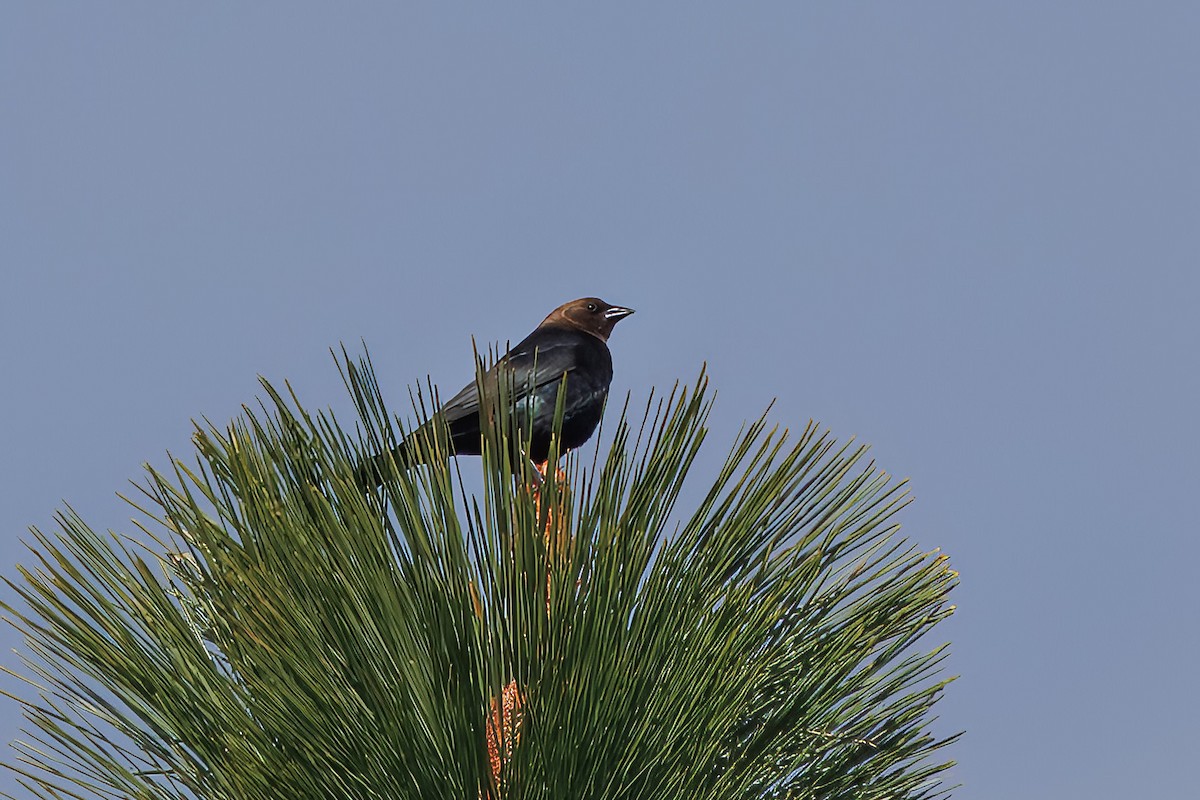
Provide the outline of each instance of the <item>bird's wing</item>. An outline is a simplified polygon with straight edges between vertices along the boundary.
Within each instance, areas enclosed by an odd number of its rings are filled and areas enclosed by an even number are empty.
[[[519,399],[528,392],[558,381],[577,366],[572,342],[550,340],[531,343],[523,342],[507,353],[484,377],[484,382],[492,389],[498,385],[502,371],[507,371],[513,381],[512,388]],[[478,385],[473,381],[444,403],[439,412],[448,423],[479,412],[480,405]]]

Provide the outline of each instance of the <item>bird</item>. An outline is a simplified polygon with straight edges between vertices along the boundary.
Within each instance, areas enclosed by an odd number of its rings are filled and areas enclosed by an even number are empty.
[[[481,380],[485,390],[498,388],[502,378],[511,381],[513,405],[520,443],[529,443],[524,454],[533,464],[539,476],[545,476],[560,386],[565,388],[560,445],[560,453],[580,447],[591,437],[600,422],[613,374],[612,357],[607,343],[616,323],[635,312],[632,308],[611,304],[597,297],[585,297],[565,303],[550,313],[531,333],[506,352]],[[473,381],[438,408],[431,418],[390,451],[371,456],[359,466],[358,477],[363,485],[380,486],[390,457],[406,469],[422,461],[412,442],[432,425],[446,425],[452,455],[479,455],[482,451],[479,386]]]

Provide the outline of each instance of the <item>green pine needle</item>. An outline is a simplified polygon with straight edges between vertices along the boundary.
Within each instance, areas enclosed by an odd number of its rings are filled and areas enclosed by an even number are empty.
[[[385,468],[382,490],[364,493],[354,473],[363,456],[394,446],[404,435],[385,408],[369,361],[342,353],[340,366],[361,418],[353,435],[329,414],[307,414],[293,395],[264,383],[266,400],[226,428],[197,427],[195,459],[149,475],[136,535],[98,534],[69,509],[59,515],[56,535],[33,530],[32,563],[9,582],[23,605],[4,609],[26,638],[27,696],[17,698],[30,722],[10,767],[35,797],[254,800],[285,798],[602,798],[609,800],[768,798],[933,798],[946,794],[938,751],[953,740],[931,734],[932,708],[949,680],[940,672],[946,648],[924,643],[931,628],[954,611],[946,600],[958,577],[938,552],[925,552],[897,535],[896,513],[909,501],[904,487],[867,460],[865,447],[841,444],[811,423],[796,436],[758,419],[745,427],[695,508],[681,508],[682,490],[704,441],[709,403],[706,377],[647,404],[641,423],[632,425],[627,401],[603,461],[563,458],[566,478],[541,482],[519,453],[521,432],[508,409],[514,387],[501,387],[485,415],[481,490],[465,493],[459,470],[479,469],[480,459],[447,460],[448,440],[434,425],[415,445],[433,466]],[[501,726],[503,769],[493,776],[488,749],[490,708],[506,692],[520,697],[519,723]]]

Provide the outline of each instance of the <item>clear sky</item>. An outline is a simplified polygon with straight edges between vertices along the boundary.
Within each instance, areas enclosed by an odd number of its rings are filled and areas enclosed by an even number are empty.
[[[31,560],[18,541],[66,500],[98,528],[130,529],[116,493],[167,452],[187,453],[191,417],[225,421],[259,393],[255,375],[291,380],[307,405],[349,408],[327,348],[366,339],[394,408],[403,408],[407,385],[428,376],[452,392],[471,377],[471,343],[521,338],[557,303],[590,293],[639,309],[612,337],[618,395],[693,378],[706,360],[719,393],[706,463],[715,464],[739,424],[777,397],[774,419],[795,426],[811,419],[870,443],[884,468],[910,478],[918,502],[904,513],[905,532],[924,547],[943,547],[961,573],[957,615],[939,632],[954,642],[949,670],[962,675],[940,706],[939,732],[966,729],[953,775],[967,798],[1194,797],[1200,651],[1197,521],[1200,384],[1200,3],[1008,3],[564,4],[306,4],[4,3],[0,23],[0,573]],[[13,740],[21,723],[12,702],[0,703],[0,740]],[[18,638],[2,630],[3,665],[14,666]]]

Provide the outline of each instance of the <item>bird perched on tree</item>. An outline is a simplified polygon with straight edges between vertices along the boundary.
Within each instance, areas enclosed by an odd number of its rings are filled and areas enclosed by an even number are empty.
[[[523,441],[530,440],[526,454],[542,474],[545,470],[559,391],[566,375],[561,440],[562,452],[579,447],[588,440],[598,426],[612,378],[612,358],[606,342],[617,322],[635,312],[629,308],[614,305],[590,296],[569,302],[552,311],[533,332],[511,349],[483,377],[484,388],[497,388],[502,377],[511,381],[516,420]],[[399,444],[390,455],[405,467],[419,462],[411,441],[428,425],[447,425],[453,454],[479,455],[481,451],[480,395],[477,384],[473,381],[442,405],[429,421]],[[369,459],[358,469],[362,483],[373,486],[380,485],[389,454],[383,452]]]

